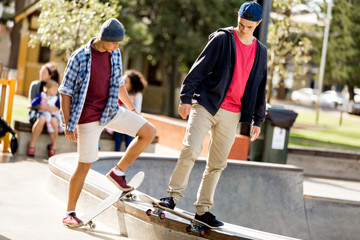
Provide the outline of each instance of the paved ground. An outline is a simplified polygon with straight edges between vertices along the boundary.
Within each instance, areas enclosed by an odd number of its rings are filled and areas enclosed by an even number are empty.
[[[98,224],[96,230],[71,230],[64,227],[60,222],[66,208],[65,204],[61,202],[47,192],[46,186],[48,170],[47,165],[47,161],[39,159],[35,160],[22,156],[15,158],[10,158],[10,163],[2,156],[5,161],[0,163],[0,240],[33,240],[59,240],[68,239],[85,240],[102,239],[107,240],[128,239],[117,234],[114,231]]]
[[[65,212],[66,208],[65,204],[54,197],[46,191],[46,187],[48,172],[47,159],[31,158],[24,156],[11,157],[0,152],[0,240],[50,240],[60,240],[67,239],[86,240],[101,239],[108,240],[127,239],[108,228],[98,223],[96,230],[83,229],[73,230],[63,227],[61,220]],[[177,155],[178,152],[165,147],[157,146],[156,152],[164,154]]]
[[[84,240],[101,239],[108,240],[123,239],[127,238],[118,235],[112,230],[100,225],[99,222],[96,230],[71,230],[62,226],[61,219],[64,213],[66,207],[64,203],[58,200],[46,191],[47,176],[48,172],[46,160],[29,158],[25,156],[11,157],[0,153],[0,240],[32,240],[53,239],[51,240],[70,239]],[[329,180],[312,178],[307,178],[304,182],[304,194],[319,193],[325,196],[330,197],[336,194],[336,198],[341,198],[349,200],[360,201],[360,183],[358,182]],[[158,145],[155,153],[168,154],[177,156],[178,152]]]

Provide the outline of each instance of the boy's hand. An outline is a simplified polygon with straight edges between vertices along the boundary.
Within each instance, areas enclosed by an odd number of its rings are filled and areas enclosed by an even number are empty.
[[[65,135],[66,139],[67,139],[71,141],[77,142],[77,131],[75,128],[75,131],[71,132],[73,131],[68,131],[65,127]]]
[[[183,119],[186,119],[190,112],[191,108],[191,104],[180,104],[178,108],[178,111],[180,115]]]
[[[257,139],[260,133],[260,127],[253,125],[251,129],[250,138],[251,136],[251,141],[253,141]]]

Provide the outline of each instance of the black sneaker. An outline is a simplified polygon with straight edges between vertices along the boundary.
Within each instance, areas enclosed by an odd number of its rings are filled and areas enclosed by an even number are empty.
[[[173,210],[174,209],[176,205],[173,199],[173,197],[168,197],[164,198],[161,198],[159,204],[160,205],[162,206]]]
[[[209,212],[206,212],[206,213],[200,216],[197,214],[195,215],[195,219],[205,223],[212,227],[216,227],[223,226],[224,224],[224,223],[218,220],[217,220],[215,216]]]

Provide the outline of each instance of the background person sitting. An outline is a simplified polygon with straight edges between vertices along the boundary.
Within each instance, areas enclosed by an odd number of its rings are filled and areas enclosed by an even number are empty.
[[[59,97],[58,92],[59,83],[53,80],[49,80],[44,87],[44,91],[40,93],[37,97],[35,97],[31,103],[31,104],[30,108],[34,106],[40,105],[41,106],[51,106],[60,109],[60,101]],[[59,132],[63,132],[64,128],[60,125],[61,121],[60,111],[58,110],[54,112],[46,111],[48,110],[39,109],[40,116],[45,116],[46,120],[46,124],[48,133],[53,133],[55,132],[53,124],[50,120],[54,117],[57,118],[59,125],[58,123],[58,128]],[[50,151],[49,156],[53,156],[56,152],[52,149],[48,150]]]
[[[37,139],[41,134],[43,130],[46,120],[44,116],[40,116],[39,109],[45,110],[50,112],[54,112],[59,110],[59,108],[50,106],[42,106],[38,105],[32,107],[29,112],[28,117],[29,120],[32,125],[32,134],[31,139],[28,145],[27,152],[27,156],[35,156],[35,144]],[[51,79],[59,83],[59,73],[56,67],[53,63],[45,63],[41,68],[39,72],[39,80],[34,81],[30,84],[28,97],[30,102],[42,92],[45,85]],[[49,133],[50,137],[52,143],[48,145],[48,151],[49,157],[53,151],[54,153],[56,148],[56,143],[58,132],[58,121],[56,117],[50,118],[54,129],[54,133]]]

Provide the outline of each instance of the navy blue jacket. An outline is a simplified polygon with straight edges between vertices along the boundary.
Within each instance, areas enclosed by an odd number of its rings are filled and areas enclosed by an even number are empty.
[[[233,27],[229,27],[218,30],[210,35],[208,43],[194,63],[184,80],[182,86],[180,93],[180,97],[181,103],[188,104],[198,103],[204,107],[213,115],[217,113],[226,95],[233,77],[236,55],[236,46]],[[242,104],[241,111],[241,122],[247,122],[259,126],[265,120],[266,98],[267,66],[267,51],[265,46],[256,39],[257,43],[257,49],[254,64],[250,73],[243,97],[241,100]]]

